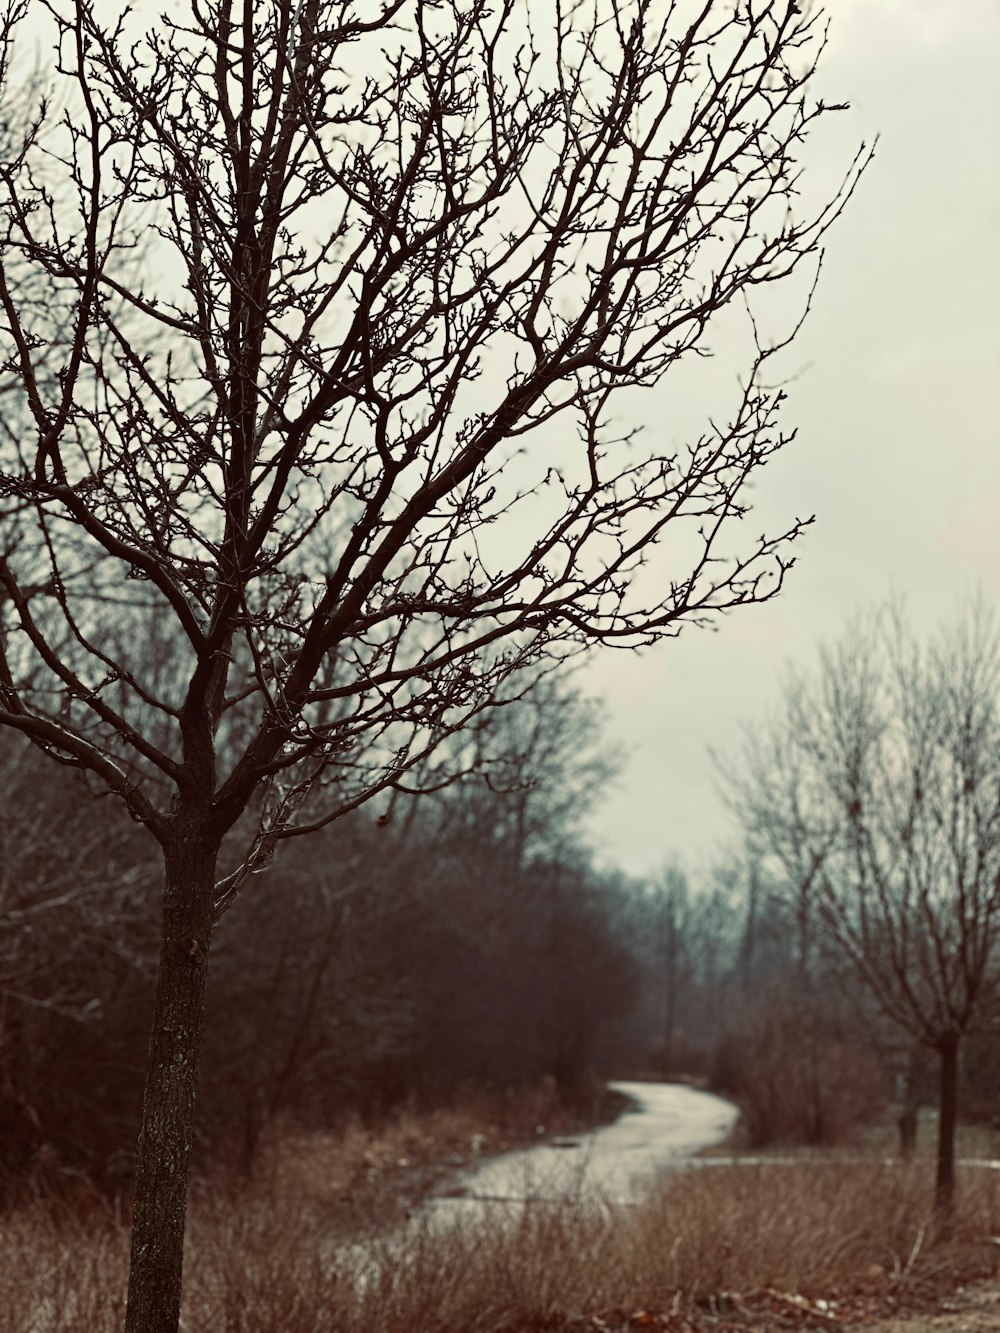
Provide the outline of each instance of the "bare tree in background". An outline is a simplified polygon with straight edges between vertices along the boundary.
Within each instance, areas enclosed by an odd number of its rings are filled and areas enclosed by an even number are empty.
[[[620,760],[619,750],[605,741],[603,702],[581,694],[570,670],[557,677],[524,671],[510,683],[517,688],[495,695],[494,705],[446,747],[438,760],[446,772],[484,773],[487,782],[466,782],[442,792],[439,840],[465,836],[474,848],[502,850],[506,878],[515,880],[534,858],[556,859],[570,853],[579,836],[580,826],[616,774]],[[424,800],[411,800],[404,818],[410,822],[418,810],[426,812]]]
[[[662,1066],[664,1075],[668,1077],[675,1073],[674,1063],[682,999],[690,985],[692,973],[692,924],[691,895],[687,877],[677,865],[667,865],[656,887],[652,913],[658,938],[654,946],[662,976],[663,1017],[662,1030]]]
[[[793,725],[747,730],[740,763],[734,771],[728,756],[713,754],[723,797],[749,835],[749,860],[754,859],[753,842],[760,837],[778,884],[780,905],[792,928],[795,948],[796,987],[801,996],[807,996],[812,988],[818,938],[818,898],[823,866],[839,830],[834,814],[826,825],[820,824],[819,811],[825,808],[815,789],[816,775],[800,747],[800,735]]]
[[[660,5],[641,0],[571,6],[474,0],[387,0],[381,8],[320,0],[190,0],[143,37],[129,11],[105,28],[93,3],[53,0],[59,118],[37,116],[1,165],[3,355],[29,406],[30,426],[2,444],[0,720],[117,795],[164,851],[163,936],[137,1165],[127,1330],[161,1333],[177,1328],[189,1154],[212,926],[279,841],[321,826],[386,790],[492,700],[510,674],[591,644],[642,645],[778,592],[801,526],[739,544],[748,484],[788,438],[777,426],[783,392],[767,385],[772,356],[790,339],[759,336],[731,412],[681,446],[639,436],[608,414],[616,390],[652,385],[704,350],[717,315],[803,267],[807,275],[867,156],[862,150],[834,196],[812,209],[801,201],[799,153],[826,108],[807,91],[824,40],[821,15],[795,3]],[[179,670],[151,671],[141,624],[173,624],[183,646]],[[642,578],[648,551],[669,533],[672,575]],[[1,43],[8,82],[12,37],[26,3],[7,6]],[[50,309],[68,308],[54,364]],[[121,634],[137,589],[147,618]],[[141,242],[149,246],[138,280],[131,259]],[[25,272],[50,295],[28,300]]]
[[[963,1038],[994,1015],[1000,998],[1000,642],[991,616],[980,607],[959,626],[923,648],[897,615],[855,629],[837,648],[823,652],[816,680],[794,682],[764,744],[750,744],[734,777],[744,819],[781,865],[792,840],[813,868],[813,916],[818,935],[830,942],[886,1018],[916,1041],[936,1052],[939,1064],[938,1204],[946,1215],[954,1199],[960,1049]],[[781,754],[792,762],[770,767],[761,758]],[[800,883],[788,880],[796,898]]]

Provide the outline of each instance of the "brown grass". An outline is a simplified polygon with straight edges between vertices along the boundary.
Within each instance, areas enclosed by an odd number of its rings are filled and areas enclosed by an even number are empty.
[[[392,1200],[406,1208],[417,1202],[441,1176],[484,1157],[557,1134],[585,1128],[614,1117],[621,1108],[611,1095],[608,1107],[572,1108],[562,1102],[553,1082],[546,1080],[539,1086],[502,1093],[468,1091],[452,1106],[418,1111],[404,1106],[372,1126],[357,1116],[348,1117],[335,1132],[300,1132],[279,1123],[257,1157],[255,1175],[283,1194],[290,1191],[340,1213],[351,1225],[374,1212],[381,1215]]]
[[[928,1210],[932,1183],[927,1168],[815,1162],[792,1166],[703,1168],[674,1178],[636,1209],[556,1207],[538,1202],[519,1210],[461,1211],[458,1226],[415,1224],[348,1244],[332,1238],[325,1204],[272,1177],[228,1188],[203,1186],[196,1194],[190,1228],[183,1327],[192,1333],[505,1333],[553,1327],[579,1316],[619,1310],[660,1309],[769,1288],[815,1296],[869,1285],[898,1287],[931,1274],[986,1271],[989,1237],[1000,1231],[1000,1183],[995,1172],[969,1172],[961,1179],[961,1216],[947,1240],[935,1236]],[[125,1228],[109,1216],[91,1216],[85,1225],[39,1201],[0,1221],[0,1330],[4,1333],[112,1333],[120,1328],[126,1252]]]
[[[987,1124],[959,1123],[956,1130],[956,1157],[977,1160],[1000,1159],[1000,1130]],[[865,1128],[861,1137],[861,1146],[865,1151],[893,1156],[899,1153],[899,1134],[895,1115],[890,1115]],[[917,1155],[930,1158],[937,1154],[937,1114],[931,1107],[924,1107],[919,1111],[915,1150]]]

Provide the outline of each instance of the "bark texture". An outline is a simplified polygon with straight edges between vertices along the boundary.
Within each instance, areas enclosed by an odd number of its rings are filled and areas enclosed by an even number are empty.
[[[213,917],[212,907],[217,844],[196,826],[180,826],[166,853],[161,956],[148,1057],[141,1132],[138,1145],[133,1201],[132,1249],[125,1333],[175,1333],[179,1321],[187,1191]]]

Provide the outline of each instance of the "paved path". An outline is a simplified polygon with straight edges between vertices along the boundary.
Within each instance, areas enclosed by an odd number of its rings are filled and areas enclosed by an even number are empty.
[[[528,1205],[633,1204],[662,1170],[689,1162],[692,1154],[726,1138],[739,1111],[725,1100],[683,1085],[622,1082],[609,1085],[629,1098],[633,1105],[614,1122],[589,1133],[503,1154],[463,1173],[439,1194],[424,1201],[402,1225],[380,1235],[376,1244],[361,1241],[337,1245],[330,1256],[360,1289],[429,1232],[440,1234],[489,1214],[491,1220],[513,1223]]]
[[[440,1208],[456,1200],[483,1202],[564,1202],[588,1198],[622,1204],[633,1203],[660,1171],[689,1159],[695,1152],[724,1140],[739,1114],[733,1105],[713,1095],[683,1085],[623,1082],[610,1085],[631,1100],[634,1106],[612,1124],[573,1138],[561,1139],[494,1158],[464,1176],[434,1204]]]

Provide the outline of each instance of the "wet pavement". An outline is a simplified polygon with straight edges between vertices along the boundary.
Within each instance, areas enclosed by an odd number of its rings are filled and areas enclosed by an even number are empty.
[[[663,1170],[684,1164],[696,1153],[725,1139],[736,1121],[738,1110],[725,1100],[685,1085],[630,1082],[617,1082],[610,1087],[629,1098],[633,1106],[611,1124],[582,1135],[547,1142],[529,1149],[503,1154],[466,1173],[432,1201],[432,1206],[443,1211],[453,1203],[506,1203],[591,1201],[626,1205],[635,1202]]]
[[[626,1207],[636,1203],[664,1171],[689,1165],[694,1154],[725,1139],[739,1115],[736,1107],[722,1099],[684,1085],[629,1082],[617,1082],[608,1086],[629,1098],[631,1105],[615,1122],[585,1134],[548,1141],[528,1149],[501,1154],[463,1172],[413,1211],[405,1222],[372,1240],[336,1244],[330,1256],[360,1292],[386,1269],[398,1270],[402,1257],[428,1237],[439,1236],[488,1216],[493,1225],[514,1224],[527,1207]]]

